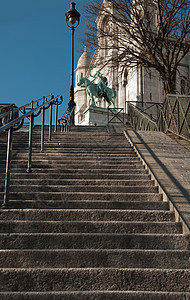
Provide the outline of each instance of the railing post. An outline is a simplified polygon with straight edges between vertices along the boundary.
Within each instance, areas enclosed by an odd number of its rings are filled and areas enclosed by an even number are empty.
[[[28,165],[27,172],[31,172],[32,170],[31,171],[32,159],[32,146],[33,130],[34,122],[34,118],[33,114],[31,114],[30,119],[29,137],[29,144],[28,159]]]
[[[64,130],[63,120],[61,125],[61,121],[60,124],[60,131],[63,132]]]
[[[60,131],[63,132],[63,122],[61,126],[61,122],[59,123],[60,125]]]
[[[177,115],[178,113],[177,122],[178,122],[177,126],[177,130],[178,132],[177,133],[179,136],[180,132],[180,108],[179,103],[179,99],[176,95],[177,105]]]
[[[50,114],[49,127],[49,141],[51,141],[52,133],[52,102],[50,105]]]
[[[57,132],[57,128],[58,116],[58,99],[56,99],[56,103],[55,116],[55,123],[54,132]]]
[[[65,132],[68,132],[68,118],[65,122]]]
[[[44,150],[44,130],[45,116],[45,107],[43,106],[42,111],[42,118],[41,133],[41,152],[45,151]],[[43,104],[45,103],[45,97],[43,97]]]
[[[30,116],[30,120],[29,135],[29,142],[28,157],[28,165],[27,172],[31,172],[31,168],[32,156],[32,143],[33,133],[34,117],[32,113]],[[31,111],[33,108],[33,100],[31,103]]]
[[[52,110],[53,104],[51,101],[50,108],[50,113],[49,128],[49,141],[51,141],[52,133]],[[51,98],[53,101],[54,97],[53,94],[51,94]]]
[[[12,150],[12,141],[13,127],[10,127],[8,131],[7,151],[6,169],[5,184],[4,195],[4,199],[2,208],[8,208],[9,206],[9,201],[8,196],[9,192],[10,178],[10,168],[11,164]],[[14,119],[13,118],[13,110],[12,108],[10,115],[10,120]]]

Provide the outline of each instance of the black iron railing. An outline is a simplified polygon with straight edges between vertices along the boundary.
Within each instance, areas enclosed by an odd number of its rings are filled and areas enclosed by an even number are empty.
[[[10,110],[14,105],[14,104],[0,103],[0,114],[2,114],[6,112],[10,111]]]
[[[7,148],[6,168],[3,206],[5,208],[9,206],[9,198],[8,200],[10,177],[10,171],[12,151],[12,142],[13,132],[21,129],[24,124],[25,119],[30,121],[29,128],[29,138],[28,157],[28,161],[27,172],[32,172],[32,143],[33,137],[34,119],[42,113],[41,134],[41,152],[45,151],[44,150],[44,140],[45,118],[45,111],[49,108],[49,141],[51,141],[52,133],[52,115],[53,105],[55,105],[55,119],[54,132],[58,131],[57,130],[58,107],[63,101],[62,95],[54,97],[52,93],[51,95],[47,96],[35,101],[31,101],[30,103],[18,108],[13,111],[13,107],[7,112],[0,115],[0,119],[2,123],[6,123],[0,127],[0,133],[5,130],[8,131]],[[13,114],[17,113],[18,117],[13,118]],[[7,123],[2,120],[9,120]]]
[[[4,125],[8,122],[10,121],[9,114],[6,114],[6,113],[11,111],[12,110],[13,110],[13,118],[17,118],[18,116],[18,112],[16,111],[15,113],[14,110],[15,110],[18,108],[14,105],[16,104],[8,104],[0,103],[0,115],[5,114],[5,117],[0,119],[0,127]]]
[[[118,124],[122,124],[120,123],[124,124],[125,122],[125,117],[124,108],[108,108],[107,113],[107,124],[109,125],[111,123]]]
[[[74,106],[70,112],[70,110],[69,106],[63,115],[58,121],[58,122],[61,132],[69,132],[70,130],[70,126],[73,125],[74,114],[75,108]]]

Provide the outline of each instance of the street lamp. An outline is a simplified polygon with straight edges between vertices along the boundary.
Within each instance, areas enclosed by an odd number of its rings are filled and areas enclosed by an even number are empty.
[[[70,9],[66,12],[65,17],[66,15],[66,23],[69,28],[71,28],[71,75],[70,94],[70,100],[68,104],[69,109],[70,113],[75,106],[76,105],[74,101],[74,34],[75,28],[79,25],[80,21],[80,13],[75,9],[75,5],[76,5],[73,1],[70,5]],[[74,125],[74,110],[73,113],[71,117],[71,124]]]

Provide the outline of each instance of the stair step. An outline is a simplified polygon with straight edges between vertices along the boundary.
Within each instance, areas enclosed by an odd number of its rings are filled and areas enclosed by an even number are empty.
[[[100,131],[101,133],[105,131],[106,133],[107,131],[107,127],[105,126],[89,126],[89,125],[87,126],[83,125],[85,126],[79,125],[81,126],[71,126],[70,131],[73,132],[98,132]]]
[[[30,200],[41,201],[52,200],[56,201],[57,200],[62,201],[79,200],[77,201],[84,200],[89,200],[97,201],[95,200],[126,201],[161,201],[162,199],[162,195],[157,193],[112,193],[104,192],[106,193],[101,192],[97,193],[97,192],[56,192],[51,193],[43,192],[38,192],[34,191],[36,192],[10,192],[9,195],[9,200]],[[0,191],[0,199],[3,199],[4,193]]]
[[[33,153],[32,158],[33,161],[38,160],[50,160],[55,161],[61,159],[62,161],[66,160],[70,160],[73,161],[73,159],[77,161],[81,160],[82,161],[90,161],[97,160],[102,162],[104,160],[113,162],[114,163],[122,161],[129,161],[127,160],[139,161],[139,160],[134,153],[129,153],[125,155],[117,155],[93,154],[92,155],[83,153],[84,154],[70,153],[72,154],[67,153],[63,154],[55,153],[52,158],[52,154],[48,153],[43,153],[39,152],[41,153]],[[18,152],[20,153],[14,153],[13,151],[13,157],[12,155],[13,160],[21,160],[26,161],[28,158],[28,153]],[[5,160],[6,156],[2,156],[0,152],[0,157],[1,161]]]
[[[75,268],[49,269],[42,268],[34,269],[16,269],[12,268],[8,269],[0,269],[1,291],[38,291],[40,292],[45,291],[73,291],[78,290],[82,291],[113,290],[121,291],[125,290],[144,291],[156,291],[185,292],[189,290],[190,271],[181,269],[175,270],[161,269],[139,269],[141,268],[130,269],[110,268],[106,269],[98,268],[94,269],[88,268],[79,269]]]
[[[155,291],[157,292],[151,291],[117,291],[113,290],[109,291],[101,291],[98,290],[94,291],[63,291],[55,292],[57,291],[35,292],[0,292],[0,296],[2,300],[24,300],[28,299],[33,300],[39,300],[43,299],[48,300],[62,300],[60,299],[69,300],[80,300],[78,299],[87,300],[124,300],[128,299],[133,300],[138,300],[142,299],[151,300],[165,300],[163,299],[172,300],[177,300],[181,299],[188,300],[190,297],[190,292],[167,292]]]
[[[10,187],[10,192],[14,192],[14,193],[22,191],[23,193],[35,191],[35,193],[38,192],[49,192],[47,193],[61,192],[63,193],[72,191],[73,192],[96,192],[98,189],[98,192],[107,193],[105,192],[114,193],[157,193],[158,191],[158,187],[154,186],[116,186],[112,185],[108,186],[100,185],[98,187],[95,185],[73,185],[72,187],[67,185],[51,185],[49,184],[45,186],[43,185],[20,185],[22,186],[12,185]],[[3,192],[4,188],[1,188],[0,191]]]
[[[40,233],[54,233],[58,232],[67,233],[104,233],[133,233],[168,234],[180,234],[182,231],[182,227],[181,223],[173,222],[153,222],[121,221],[65,221],[49,221],[43,220],[39,221],[25,220],[4,220],[0,222],[0,233]]]
[[[50,249],[46,250],[42,249],[43,250],[0,250],[0,268],[30,268],[32,265],[32,268],[129,268],[141,268],[148,269],[146,268],[166,269],[190,269],[190,262],[188,262],[189,256],[189,251],[177,250],[123,250],[119,249],[115,250],[91,249],[92,250],[79,249],[75,250],[71,249],[65,250],[55,249],[57,250]],[[167,267],[166,265],[166,261],[168,261]]]
[[[50,169],[46,168],[36,168],[32,165],[32,171],[34,174],[37,173],[43,173],[45,177],[54,174],[55,177],[59,176],[59,179],[63,174],[70,175],[68,174],[73,175],[73,174],[77,176],[78,174],[80,175],[82,174],[83,176],[87,174],[88,175],[97,175],[99,176],[104,175],[108,176],[119,175],[121,174],[121,176],[130,175],[133,173],[133,175],[139,175],[143,174],[143,175],[148,173],[148,171],[143,168],[139,169],[134,169],[129,168],[125,169],[110,169],[102,169],[96,168],[82,169],[68,168],[62,169],[64,168],[59,168],[55,169],[51,168]],[[26,164],[24,168],[16,168],[11,170],[11,175],[15,173],[24,173],[25,177],[30,175],[26,172]]]
[[[39,161],[39,157],[33,157],[33,161],[32,159],[33,164],[41,164],[39,165],[46,164],[54,164],[56,165],[62,163],[60,164],[66,165],[64,164],[72,165],[73,163],[85,165],[83,164],[96,164],[107,165],[112,164],[113,166],[122,164],[127,165],[137,164],[139,162],[140,165],[140,162],[138,158],[133,158],[133,157],[121,159],[103,158],[102,159],[96,158],[88,158],[90,159],[84,158],[75,158],[72,160],[69,158],[64,158],[60,156],[55,159],[49,158],[41,158]],[[27,162],[27,157],[26,159],[20,158],[14,158],[13,156],[13,159],[11,161],[12,164],[22,164],[26,162]],[[4,164],[6,160],[1,160],[1,164],[3,165]]]
[[[134,181],[141,180],[150,180],[150,175],[146,174],[145,170],[136,171],[132,174],[129,172],[125,174],[120,174],[116,173],[112,174],[106,174],[108,173],[102,171],[101,173],[95,172],[95,174],[92,173],[91,170],[83,172],[79,170],[70,170],[70,173],[59,171],[59,175],[57,174],[58,172],[54,173],[53,172],[49,173],[46,172],[45,174],[39,171],[37,175],[39,181],[40,180],[51,180],[51,182],[57,180],[80,180],[82,179],[87,180],[119,180],[119,182],[123,180],[136,180]],[[21,180],[24,182],[28,180],[37,180],[36,177],[36,169],[35,172],[27,173],[26,172],[22,173],[11,172],[11,183],[14,183],[14,179],[16,181]],[[0,174],[0,178],[4,179],[5,175],[4,174]]]
[[[92,169],[92,171],[97,170],[108,170],[106,169],[113,170],[120,170],[125,173],[125,169],[132,170],[138,169],[139,170],[144,169],[144,166],[139,164],[131,164],[125,163],[120,165],[106,164],[107,163],[102,164],[97,162],[95,163],[88,164],[84,162],[85,163],[78,163],[72,162],[74,163],[70,164],[66,162],[64,163],[60,162],[59,164],[48,163],[42,162],[37,163],[35,162],[32,163],[32,168],[34,169],[38,169],[40,168],[52,170],[56,169],[58,170],[62,169],[69,170],[73,168],[74,169],[83,169],[87,170],[88,169]],[[17,163],[13,161],[11,165],[11,168],[13,171],[22,168],[26,169],[27,167],[27,161],[22,163]]]
[[[0,248],[3,249],[136,249],[175,250],[189,250],[189,238],[183,235],[179,234],[125,234],[103,233],[14,233],[6,234],[0,233]]]
[[[149,186],[149,187],[154,185],[154,181],[149,179],[150,180],[140,180],[139,178],[136,180],[125,180],[121,179],[120,181],[112,179],[108,180],[108,179],[66,179],[55,178],[57,177],[51,179],[51,183],[46,179],[39,179],[41,178],[36,179],[36,177],[32,179],[27,179],[26,176],[22,179],[11,179],[11,184],[13,187],[18,186],[18,185],[22,187],[26,185],[27,186],[34,186],[39,185],[45,186],[51,184],[51,186],[59,186],[57,185],[66,186],[70,186],[70,188],[73,188],[73,185],[78,186],[103,186],[103,185],[107,187],[117,186],[121,187],[128,186],[126,187],[135,186]]]
[[[125,164],[139,164],[140,166],[140,162],[138,158],[134,158],[132,154],[125,157],[122,156],[118,157],[114,157],[116,156],[111,157],[101,156],[101,154],[91,154],[93,155],[87,157],[88,153],[83,153],[83,155],[79,156],[75,155],[75,153],[72,153],[72,155],[65,153],[60,154],[59,152],[55,153],[33,153],[32,158],[32,162],[36,164],[40,163],[38,162],[43,162],[43,164],[50,164],[54,163],[56,166],[59,160],[64,164],[66,163],[69,164],[73,164],[73,162],[83,163],[85,162],[89,164],[102,163],[111,164],[116,165],[117,163],[120,164],[124,163]],[[28,154],[23,152],[19,151],[20,155],[17,154],[13,152],[11,163],[15,164],[16,163],[26,163],[28,160]],[[4,155],[0,155],[0,162],[3,166],[6,162],[6,153],[2,154]],[[20,156],[22,153],[22,157]]]
[[[120,150],[132,150],[131,146],[126,140],[123,142],[119,141],[105,141],[105,137],[104,139],[95,141],[93,143],[91,140],[87,141],[76,141],[76,142],[65,140],[65,141],[61,139],[56,141],[50,141],[50,142],[46,140],[44,142],[44,146],[48,148],[55,148],[76,149],[93,149],[96,151],[102,151],[111,150],[115,151]],[[20,149],[24,148],[27,149],[28,147],[28,140],[21,140],[22,143],[17,142],[13,142],[13,149]],[[35,141],[34,139],[32,145],[35,149],[35,147],[40,148],[41,146],[41,141]],[[0,149],[5,149],[7,145],[6,142],[0,144]]]
[[[91,201],[93,200],[89,201],[88,200],[84,201],[67,201],[51,200],[47,201],[43,200],[41,201],[27,200],[18,201],[20,200],[12,200],[10,204],[11,210],[12,208],[19,209],[44,209],[46,208],[65,209],[117,209],[141,210],[169,210],[169,202],[153,201]]]
[[[174,221],[174,213],[170,211],[158,211],[152,210],[154,211],[146,210],[123,210],[91,209],[45,209],[41,210],[29,209],[24,210],[20,209],[4,209],[0,211],[0,220],[5,220],[9,219],[14,220],[30,220],[63,221],[79,221],[83,220],[88,221],[134,221],[138,222],[139,221],[152,222],[157,221],[159,222]]]

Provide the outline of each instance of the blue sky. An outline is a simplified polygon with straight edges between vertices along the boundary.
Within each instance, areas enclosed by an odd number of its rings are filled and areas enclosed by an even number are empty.
[[[69,100],[70,76],[70,64],[71,58],[70,54],[71,48],[71,33],[65,22],[65,13],[70,7],[70,2],[76,2],[76,8],[81,14],[81,22],[75,33],[75,66],[80,55],[79,51],[82,47],[79,43],[79,36],[82,35],[84,29],[83,18],[83,3],[89,1],[83,0],[68,1],[66,0],[0,0],[0,39],[1,43],[0,52],[0,103],[14,103],[19,106],[48,95],[53,92],[56,95],[63,94],[65,104],[61,109],[61,115],[66,108]]]

